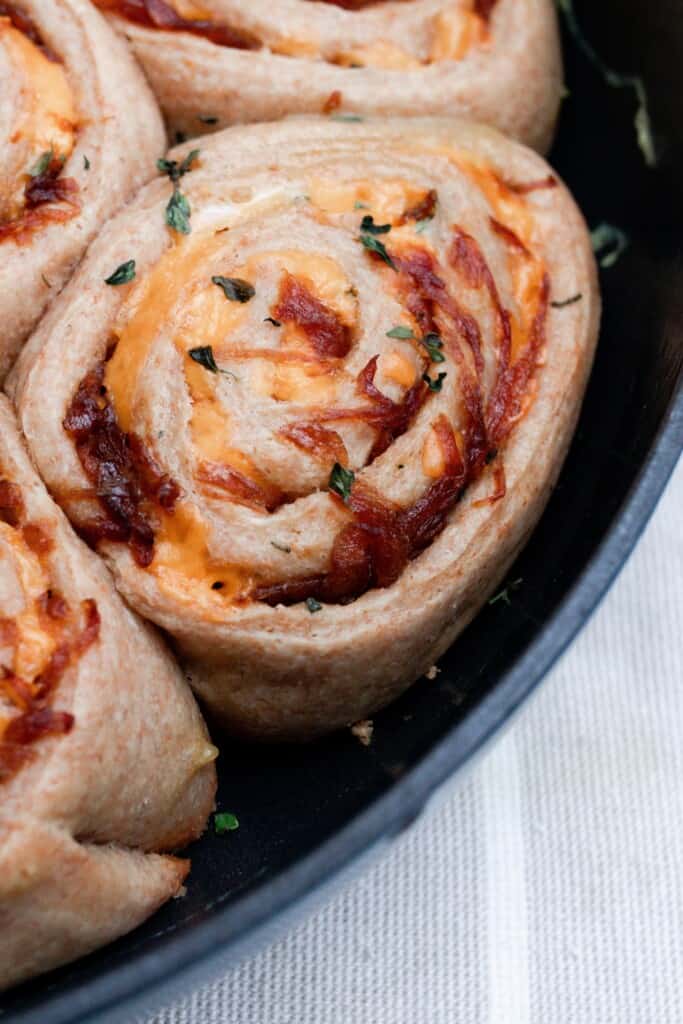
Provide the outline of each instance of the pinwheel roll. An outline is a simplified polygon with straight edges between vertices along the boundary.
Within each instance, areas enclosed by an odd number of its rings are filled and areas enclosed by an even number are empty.
[[[160,115],[146,82],[122,42],[87,0],[0,0],[0,319],[0,381],[51,299],[60,291],[93,235],[108,216],[154,174],[154,160],[164,148]]]
[[[490,130],[438,119],[404,122],[331,123],[322,119],[227,130],[206,140],[200,152],[181,149],[166,164],[171,180],[152,183],[105,231],[23,355],[12,381],[23,425],[41,470],[82,535],[103,551],[129,603],[173,634],[199,694],[231,727],[255,735],[304,737],[365,717],[426,671],[478,609],[528,535],[555,480],[577,416],[596,336],[598,308],[593,256],[583,221],[568,193],[541,158]]]
[[[179,889],[190,864],[160,852],[181,847],[201,833],[213,802],[215,754],[190,691],[156,636],[125,607],[100,561],[77,539],[39,481],[24,451],[8,401],[0,396],[0,923],[0,989],[86,953],[136,926]]]
[[[552,0],[321,0],[252,0],[248,5],[237,0],[96,0],[131,42],[172,127],[191,136],[233,123],[274,120],[288,114],[373,115],[458,115],[491,124],[542,151],[549,147],[561,94],[561,60]]]

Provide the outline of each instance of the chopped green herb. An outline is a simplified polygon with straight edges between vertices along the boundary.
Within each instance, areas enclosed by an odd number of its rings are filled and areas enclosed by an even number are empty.
[[[343,467],[340,463],[336,462],[334,465],[329,478],[329,489],[337,493],[347,504],[355,480],[355,476],[354,472]]]
[[[248,282],[238,278],[229,278],[217,275],[211,278],[212,282],[223,290],[225,296],[228,300],[243,303],[248,302],[255,294],[255,288]]]
[[[383,261],[395,271],[398,272],[398,268],[384,246],[384,244],[372,235],[365,233],[360,233],[359,240],[365,248],[367,250],[378,255]]]
[[[198,347],[188,350],[188,354],[192,360],[196,362],[212,373],[219,373],[229,377],[235,380],[239,379],[230,371],[222,369],[216,363],[212,345]]]
[[[610,87],[620,89],[632,89],[637,102],[637,108],[634,120],[637,142],[647,165],[653,167],[657,165],[657,155],[653,139],[646,89],[642,78],[638,76],[621,74],[608,67],[602,60],[592,45],[585,37],[578,23],[572,0],[556,0],[558,7],[564,15],[570,32],[578,46],[587,58],[596,68]]]
[[[322,604],[312,597],[308,597],[305,602],[307,608],[310,613],[314,613],[322,610]]]
[[[218,373],[219,369],[214,357],[212,345],[198,347],[188,350],[188,354],[192,360],[198,363],[208,370],[213,373]]]
[[[397,325],[387,332],[386,333],[387,337],[399,339],[411,339],[415,337],[412,329],[401,325]]]
[[[445,357],[442,351],[443,343],[440,337],[436,334],[430,332],[421,339],[423,345],[427,351],[432,362],[437,363],[441,363],[445,362]]]
[[[208,125],[214,125],[218,123],[219,119],[218,117],[210,115],[199,115],[198,120],[202,123]]]
[[[106,284],[112,286],[117,286],[131,282],[136,277],[136,261],[132,259],[121,264],[109,277],[104,280]]]
[[[626,234],[616,226],[603,222],[591,232],[591,241],[593,249],[597,256],[601,267],[606,269],[612,267],[618,260],[630,244],[630,240]]]
[[[230,812],[222,812],[214,814],[214,830],[217,835],[223,835],[229,832],[239,829],[239,822],[236,816]]]
[[[282,322],[270,316],[264,318],[264,322],[269,322],[274,326],[278,328],[282,326]]]
[[[581,293],[577,293],[577,294],[567,299],[560,301],[552,301],[550,304],[552,308],[558,309],[562,309],[569,306],[574,304],[580,301],[583,297]]]
[[[358,200],[357,199],[354,203],[354,209],[358,210],[365,209],[369,209],[368,205]]]
[[[49,150],[42,153],[33,166],[29,169],[28,174],[33,178],[43,175],[48,169],[54,158],[54,151],[51,147]]]
[[[193,150],[179,163],[175,160],[168,160],[164,158],[157,159],[157,167],[159,171],[168,175],[171,181],[175,184],[186,174],[192,169],[192,165],[199,156],[200,149]]]
[[[190,221],[191,211],[190,204],[186,198],[176,187],[166,207],[165,217],[167,225],[173,230],[182,234],[189,234],[191,230]]]
[[[281,544],[275,541],[271,541],[270,544],[278,550],[288,554],[292,551],[291,547],[287,545]]]
[[[432,379],[427,373],[423,374],[422,379],[428,386],[430,391],[435,392],[441,392],[443,380],[447,377],[447,372],[441,372],[436,379]]]
[[[370,215],[365,215],[361,222],[361,231],[373,235],[378,235],[385,234],[391,231],[391,224],[379,225],[375,225],[374,218]]]
[[[510,592],[515,592],[520,588],[523,582],[523,578],[520,578],[511,582],[493,597],[489,600],[488,604],[493,605],[501,601],[509,606],[511,605]]]
[[[91,165],[89,158],[85,154],[83,157],[84,168],[86,171],[90,169]]]
[[[351,114],[336,114],[330,115],[330,119],[336,121],[342,122],[353,123],[361,122],[365,119],[359,115]]]

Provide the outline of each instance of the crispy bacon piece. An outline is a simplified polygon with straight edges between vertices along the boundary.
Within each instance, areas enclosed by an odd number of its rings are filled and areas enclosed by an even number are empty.
[[[300,422],[287,425],[279,431],[279,435],[323,462],[338,462],[344,465],[348,463],[348,453],[340,435],[335,431],[329,429],[317,422]]]
[[[507,188],[518,195],[524,195],[536,191],[558,187],[558,180],[550,173],[546,178],[526,183],[513,183],[506,181],[504,183]]]
[[[21,713],[10,720],[0,737],[0,783],[5,781],[33,757],[32,745],[46,736],[67,734],[74,726],[74,715],[51,708],[51,700],[64,673],[73,660],[81,656],[98,638],[100,629],[100,616],[95,600],[89,599],[81,603],[83,624],[74,635],[71,611],[65,599],[56,592],[48,591],[38,599],[38,607],[47,620],[47,629],[50,625],[64,637],[57,645],[43,671],[31,682],[15,676],[6,669],[0,669],[0,690]],[[15,622],[6,640],[15,646],[19,638],[17,626]],[[0,629],[0,635],[8,631]]]
[[[322,112],[326,114],[332,113],[340,107],[342,102],[342,94],[340,90],[333,90],[330,94],[323,105]]]
[[[215,463],[204,463],[199,467],[196,479],[228,494],[238,503],[273,511],[284,502],[285,497],[279,489],[265,480],[255,481],[231,466]]]
[[[261,41],[250,32],[233,26],[226,22],[207,19],[187,19],[178,14],[166,0],[95,0],[96,5],[106,10],[112,11],[132,22],[146,27],[169,31],[187,32],[204,38],[218,45],[243,50],[256,50],[261,48]]]
[[[24,540],[27,545],[35,554],[40,556],[45,554],[52,550],[54,543],[53,539],[44,527],[37,523],[28,523],[22,527],[22,535]]]
[[[347,355],[350,348],[352,339],[350,330],[341,320],[337,314],[313,295],[303,282],[291,274],[286,272],[280,285],[277,303],[272,312],[273,317],[280,322],[296,324],[302,329],[317,355],[321,358],[341,358]]]
[[[79,458],[87,475],[94,485],[94,494],[103,509],[103,516],[80,524],[81,532],[91,544],[103,539],[126,541],[138,565],[145,567],[152,563],[154,552],[154,532],[146,509],[151,504],[172,512],[180,493],[177,483],[164,473],[136,435],[123,433],[117,422],[114,410],[103,392],[104,367],[103,363],[86,375],[72,400],[63,423],[65,429],[74,440]]]
[[[36,46],[41,50],[46,58],[52,62],[59,63],[59,58],[44,41],[38,28],[28,15],[11,3],[0,0],[0,17],[7,17],[15,28],[21,32]]]
[[[17,243],[22,244],[30,240],[33,232],[52,222],[65,222],[75,216],[80,207],[77,197],[80,187],[75,179],[60,177],[63,169],[63,163],[54,157],[44,172],[29,179],[24,190],[24,207],[17,217],[4,223],[0,223],[0,242],[7,238],[13,238]],[[53,203],[61,203],[61,206],[52,206]]]
[[[0,521],[4,522],[14,528],[18,528],[22,521],[25,513],[23,497],[19,487],[6,479],[0,479]]]
[[[499,0],[475,0],[473,9],[476,14],[485,21],[488,22],[498,1]]]
[[[492,273],[476,241],[456,226],[448,260],[470,288],[486,288],[498,321],[498,358],[496,383],[484,418],[479,377],[482,366],[479,326],[449,294],[432,255],[423,249],[405,250],[396,259],[399,272],[399,287],[404,291],[406,304],[424,332],[435,330],[439,319],[440,333],[447,340],[450,330],[457,336],[449,351],[459,367],[461,393],[468,420],[462,456],[449,419],[442,413],[432,425],[444,454],[444,472],[413,505],[405,509],[395,508],[357,482],[346,503],[352,519],[340,532],[333,545],[327,574],[258,587],[252,596],[269,604],[294,604],[309,596],[325,601],[341,602],[351,600],[373,587],[387,586],[396,580],[409,560],[415,557],[438,536],[466,486],[481,473],[489,455],[504,441],[519,414],[545,340],[545,325],[550,289],[549,277],[545,275],[527,346],[514,364],[510,366],[511,328],[509,312],[503,308]],[[398,406],[381,393],[373,383],[378,359],[374,356],[359,375],[358,389],[372,401],[368,410],[326,410],[323,418],[348,418],[353,415],[378,425],[383,423],[390,429],[398,425]],[[484,502],[492,503],[501,499],[507,490],[502,462],[494,471],[494,491]],[[508,244],[530,256],[515,234],[503,225],[492,225]],[[471,348],[474,358],[474,371],[466,364],[458,337]],[[413,395],[407,403],[415,412]],[[331,500],[342,501],[334,492]]]
[[[435,214],[438,197],[437,191],[431,188],[419,202],[405,211],[400,219],[399,223],[404,224],[410,221],[418,221],[431,219]]]

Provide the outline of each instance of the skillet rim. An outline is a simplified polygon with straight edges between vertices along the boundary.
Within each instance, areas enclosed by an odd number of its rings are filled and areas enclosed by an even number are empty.
[[[48,992],[40,1005],[0,1017],[7,1024],[65,1024],[77,1020],[83,1024],[149,1000],[176,976],[200,971],[220,951],[226,968],[228,955],[234,964],[245,954],[260,928],[274,924],[303,899],[309,898],[382,841],[388,841],[413,823],[439,787],[470,763],[512,719],[588,621],[626,563],[656,507],[683,449],[683,373],[680,369],[671,399],[650,449],[626,497],[599,546],[561,603],[528,647],[485,697],[411,770],[342,829],[307,856],[267,882],[188,930],[157,936],[157,947],[110,969],[73,991],[51,998]]]

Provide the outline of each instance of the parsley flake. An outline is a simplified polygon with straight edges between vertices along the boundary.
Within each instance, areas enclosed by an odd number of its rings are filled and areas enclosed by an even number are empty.
[[[52,147],[49,150],[42,153],[32,167],[28,171],[29,176],[33,178],[39,177],[47,171],[54,158],[54,151]]]
[[[391,231],[391,225],[389,224],[379,225],[375,224],[374,219],[371,215],[365,215],[361,222],[361,231],[373,235],[378,235],[385,234]]]
[[[434,333],[427,333],[421,340],[422,344],[427,351],[431,361],[435,363],[441,363],[445,362],[445,357],[442,351],[443,343],[440,337]]]
[[[165,217],[167,225],[173,230],[182,234],[189,234],[191,230],[190,223],[191,210],[190,205],[186,198],[176,187],[166,207]]]
[[[355,475],[353,471],[347,469],[337,462],[335,462],[329,478],[329,489],[339,495],[346,504],[348,502],[355,479]]]
[[[135,279],[136,273],[136,261],[133,259],[125,262],[118,266],[114,272],[109,277],[104,280],[106,284],[112,286],[119,286],[130,282]]]
[[[86,154],[83,157],[84,168],[86,171],[91,169],[91,164],[89,159]]]
[[[330,116],[330,119],[335,121],[351,123],[358,123],[364,121],[363,117],[353,114],[342,114],[334,114]]]
[[[372,235],[367,233],[360,233],[359,240],[366,250],[376,254],[389,266],[398,273],[398,269],[392,258],[387,251],[385,245],[378,239]]]
[[[236,816],[230,812],[222,812],[214,814],[214,830],[217,835],[223,835],[229,832],[239,829],[239,822]]]
[[[312,597],[308,597],[305,602],[306,606],[308,610],[311,614],[318,612],[322,610],[322,604]]]
[[[255,294],[255,288],[248,282],[239,278],[230,278],[217,275],[211,277],[212,283],[223,289],[226,299],[241,303],[247,303]]]
[[[387,337],[398,339],[413,339],[415,336],[411,328],[401,325],[397,325],[387,332],[386,333]]]
[[[447,373],[441,371],[436,379],[432,379],[427,373],[423,374],[422,379],[428,386],[431,392],[441,392],[443,380],[447,377]]]
[[[193,164],[199,156],[201,149],[195,149],[190,152],[180,163],[175,160],[170,160],[163,158],[157,159],[157,168],[160,172],[168,175],[171,181],[175,184],[186,174],[191,170]]]

